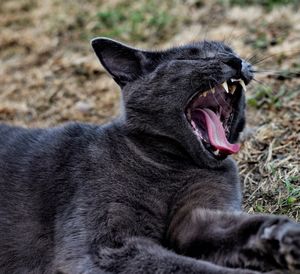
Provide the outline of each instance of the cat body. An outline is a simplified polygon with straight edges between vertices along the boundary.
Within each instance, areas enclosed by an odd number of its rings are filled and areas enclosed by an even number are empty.
[[[244,126],[244,111],[245,105],[243,85],[231,85],[237,90],[234,96],[225,97],[218,88],[220,84],[229,79],[241,79],[247,84],[252,78],[250,65],[241,59],[227,46],[216,42],[202,42],[161,52],[148,52],[135,49],[109,39],[99,38],[91,42],[98,58],[122,89],[122,112],[118,118],[105,126],[75,123],[48,129],[28,129],[0,124],[0,273],[204,273],[245,273],[253,274],[276,269],[298,269],[299,249],[295,248],[300,240],[299,225],[283,217],[249,215],[241,213],[241,191],[237,168],[230,156],[237,148],[233,145]],[[229,100],[218,111],[209,95],[195,100],[195,95],[215,86],[217,91],[212,95],[220,101]],[[281,244],[281,250],[268,243],[275,239]],[[225,129],[214,129],[213,125],[221,126],[217,119],[218,114]],[[198,133],[193,132],[191,121],[196,121]],[[288,244],[284,241],[288,235],[293,241]],[[232,104],[228,112],[221,110]],[[203,103],[210,108],[198,108]],[[282,254],[282,246],[289,247]]]

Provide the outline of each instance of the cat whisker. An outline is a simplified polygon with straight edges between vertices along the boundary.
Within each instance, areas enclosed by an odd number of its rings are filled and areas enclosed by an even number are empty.
[[[274,76],[279,78],[288,79],[293,79],[299,77],[300,77],[300,71],[284,71],[266,70],[252,70],[251,72],[259,75],[262,76],[270,77]]]
[[[290,50],[292,51],[279,52],[272,54],[271,54],[260,59],[255,61],[256,62],[252,62],[252,65],[256,65],[262,63],[264,61],[276,56],[283,56],[288,53],[300,53],[300,50]]]
[[[262,81],[255,78],[253,78],[253,81],[256,82],[261,85],[265,88],[270,88],[270,85],[269,85]]]

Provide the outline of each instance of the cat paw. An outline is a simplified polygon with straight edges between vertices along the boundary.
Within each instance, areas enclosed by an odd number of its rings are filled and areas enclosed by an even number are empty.
[[[260,230],[260,238],[261,244],[264,248],[276,261],[279,265],[286,269],[293,271],[300,270],[300,223],[295,223],[288,219],[284,218],[276,218],[275,220],[269,221],[265,224],[264,224]]]

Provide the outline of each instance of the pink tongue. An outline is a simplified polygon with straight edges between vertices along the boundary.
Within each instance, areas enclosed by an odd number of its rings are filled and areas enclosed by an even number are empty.
[[[223,126],[219,118],[214,112],[209,109],[205,108],[207,109],[197,109],[197,111],[201,111],[205,118],[206,124],[209,140],[212,146],[216,149],[225,154],[231,154],[236,153],[240,150],[240,145],[238,144],[230,144],[227,139],[225,133]]]

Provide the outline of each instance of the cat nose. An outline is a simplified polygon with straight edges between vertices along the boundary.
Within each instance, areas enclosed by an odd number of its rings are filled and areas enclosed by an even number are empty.
[[[246,84],[250,82],[253,78],[253,75],[252,68],[251,64],[243,60],[242,62],[241,73],[242,78],[245,78],[243,79],[246,83]]]
[[[251,64],[240,58],[232,54],[231,54],[227,56],[222,58],[222,62],[228,66],[236,71],[236,76],[235,74],[234,78],[242,78],[247,85],[253,78],[252,68]]]
[[[222,58],[222,62],[238,72],[240,72],[242,69],[242,59],[239,58],[232,54],[229,55],[224,58]]]

